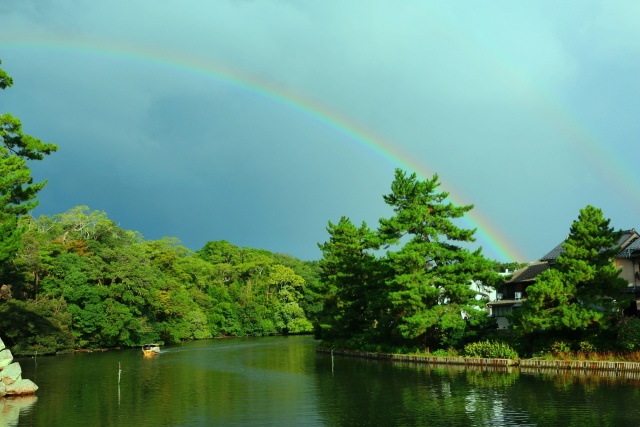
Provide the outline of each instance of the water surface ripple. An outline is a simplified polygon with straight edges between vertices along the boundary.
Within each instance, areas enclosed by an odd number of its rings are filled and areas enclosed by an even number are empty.
[[[34,399],[6,401],[0,409],[0,425],[57,426],[416,426],[627,426],[640,424],[640,381],[616,377],[521,373],[517,370],[498,372],[374,361],[315,353],[317,342],[309,337],[271,337],[198,341],[164,347],[160,356],[146,358],[136,349],[20,359],[24,378],[32,379],[40,388]],[[118,364],[123,368],[119,385]]]

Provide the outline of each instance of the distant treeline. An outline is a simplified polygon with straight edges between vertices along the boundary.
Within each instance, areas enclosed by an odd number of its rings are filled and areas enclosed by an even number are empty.
[[[279,334],[313,332],[312,320],[323,307],[319,299],[319,262],[302,261],[296,258],[259,249],[241,248],[225,241],[211,241],[195,253],[180,245],[176,239],[146,240],[137,232],[122,229],[101,212],[81,206],[59,215],[20,218],[23,229],[21,247],[11,262],[4,263],[1,277],[0,332],[16,354],[53,353],[79,348],[104,348],[139,345],[144,342],[174,343],[186,340],[226,336],[261,336]]]
[[[55,152],[58,147],[23,133],[20,120],[6,113],[0,115],[0,334],[15,354],[54,353],[75,349],[132,346],[158,341],[166,343],[225,336],[256,336],[313,332],[326,346],[369,350],[465,352],[469,356],[516,357],[507,340],[523,354],[576,351],[640,350],[640,318],[623,314],[634,300],[613,261],[618,237],[600,209],[588,205],[572,225],[561,257],[527,289],[527,298],[511,317],[514,334],[495,336],[495,320],[485,314],[486,295],[480,297],[473,284],[498,287],[504,279],[496,273],[505,267],[519,267],[518,263],[500,264],[485,257],[480,247],[472,251],[475,229],[461,229],[459,221],[474,205],[454,206],[447,192],[441,191],[438,175],[424,180],[397,168],[390,192],[382,198],[393,211],[390,217],[380,219],[376,228],[354,224],[347,216],[327,225],[329,240],[319,245],[323,257],[317,263],[253,248],[241,248],[225,241],[211,241],[195,253],[180,245],[176,239],[146,240],[137,232],[122,229],[103,213],[81,205],[61,214],[34,218],[28,214],[38,205],[37,195],[47,182],[34,183],[28,165]],[[0,91],[12,86],[14,80],[0,68]]]

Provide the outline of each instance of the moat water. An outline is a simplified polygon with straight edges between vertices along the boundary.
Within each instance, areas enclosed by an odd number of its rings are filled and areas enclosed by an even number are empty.
[[[440,366],[397,364],[316,353],[317,342],[310,337],[298,336],[197,341],[164,348],[159,356],[143,357],[139,349],[134,349],[19,359],[24,377],[33,380],[40,388],[34,397],[5,401],[0,408],[0,425],[49,426],[469,426],[640,426],[640,381],[614,373],[593,375],[560,374],[528,374],[516,369],[498,372]]]

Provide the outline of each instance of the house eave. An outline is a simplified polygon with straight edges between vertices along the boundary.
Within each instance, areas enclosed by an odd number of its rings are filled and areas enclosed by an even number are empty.
[[[513,299],[509,300],[501,300],[491,301],[487,303],[487,306],[511,306],[522,303],[522,302],[526,300],[527,299]]]

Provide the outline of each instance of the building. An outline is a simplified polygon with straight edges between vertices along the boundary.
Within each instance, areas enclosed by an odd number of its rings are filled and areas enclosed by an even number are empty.
[[[507,316],[520,306],[527,297],[527,288],[535,282],[536,277],[544,271],[553,267],[558,257],[564,252],[563,241],[537,261],[513,273],[512,277],[506,281],[496,294],[495,300],[487,302],[487,309],[490,316],[496,319],[499,329],[507,329],[510,325]],[[616,255],[615,264],[621,271],[619,276],[627,280],[628,284],[627,291],[636,294],[636,302],[629,310],[629,314],[637,314],[640,307],[640,235],[634,229],[623,231],[616,245],[621,251]]]
[[[507,316],[516,308],[520,307],[523,300],[527,298],[526,289],[534,282],[537,275],[550,268],[549,262],[537,261],[514,272],[512,276],[503,285],[496,294],[496,299],[487,303],[488,312],[490,317],[496,318],[498,329],[506,329],[510,326]]]

